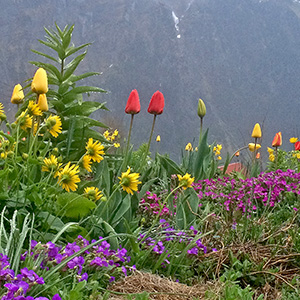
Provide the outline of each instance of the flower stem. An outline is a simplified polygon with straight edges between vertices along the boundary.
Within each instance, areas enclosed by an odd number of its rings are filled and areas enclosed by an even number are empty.
[[[151,142],[153,134],[156,118],[157,115],[155,113],[154,115],[151,131],[148,143],[147,148],[145,152],[143,157],[142,162],[140,165],[139,171],[143,168],[147,157],[149,152]]]
[[[125,170],[127,166],[128,160],[129,145],[130,145],[131,134],[133,122],[134,114],[131,114],[131,119],[129,131],[128,136],[127,142],[125,155],[123,165],[122,170]]]

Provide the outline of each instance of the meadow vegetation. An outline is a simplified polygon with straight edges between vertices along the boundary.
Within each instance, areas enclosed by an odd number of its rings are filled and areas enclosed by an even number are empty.
[[[45,28],[46,38],[38,41],[45,46],[45,52],[33,51],[42,60],[31,62],[36,70],[34,77],[14,86],[10,105],[16,105],[17,111],[14,121],[7,120],[4,104],[0,104],[0,257],[0,296],[2,300],[89,299],[246,299],[299,299],[300,257],[299,213],[300,205],[300,142],[297,137],[291,137],[292,151],[283,150],[281,132],[276,133],[268,151],[268,162],[263,170],[260,156],[262,135],[259,123],[255,124],[248,144],[231,154],[222,154],[222,144],[208,143],[209,135],[204,122],[206,115],[205,103],[201,98],[195,105],[195,126],[199,126],[199,139],[195,145],[189,144],[183,147],[181,160],[178,164],[166,154],[151,153],[151,144],[161,142],[160,137],[152,138],[156,119],[163,117],[165,98],[160,91],[154,92],[148,107],[149,116],[153,116],[152,128],[149,128],[149,140],[135,150],[130,142],[131,132],[135,130],[134,121],[141,109],[138,91],[134,89],[124,101],[125,112],[128,116],[128,136],[120,137],[117,127],[112,129],[90,116],[97,110],[107,110],[105,104],[96,99],[106,90],[81,84],[99,73],[90,72],[77,75],[77,68],[86,55],[89,44],[75,46],[72,42],[73,25],[62,29],[56,25],[49,29]],[[226,172],[242,151],[249,152],[248,168],[238,171]],[[92,94],[94,101],[87,98]]]

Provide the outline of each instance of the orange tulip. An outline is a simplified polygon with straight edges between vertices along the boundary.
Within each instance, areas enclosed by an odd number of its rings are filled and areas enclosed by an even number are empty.
[[[282,136],[281,132],[277,132],[279,133],[276,133],[272,143],[273,148],[274,147],[278,147],[282,145]]]

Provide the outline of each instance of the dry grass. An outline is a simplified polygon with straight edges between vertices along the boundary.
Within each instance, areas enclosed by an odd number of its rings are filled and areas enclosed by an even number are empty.
[[[115,292],[127,294],[134,294],[141,293],[145,291],[150,293],[150,299],[161,300],[167,300],[204,299],[204,295],[206,291],[210,289],[217,290],[221,290],[223,284],[219,283],[210,283],[202,284],[191,286],[175,282],[166,278],[160,277],[161,276],[136,271],[135,273],[117,282],[110,287],[109,290]],[[114,295],[110,300],[116,300],[127,299],[120,295]]]

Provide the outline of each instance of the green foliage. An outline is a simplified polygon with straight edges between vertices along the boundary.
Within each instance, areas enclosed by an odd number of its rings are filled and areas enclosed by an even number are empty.
[[[90,127],[95,127],[106,128],[107,126],[100,122],[90,118],[91,114],[100,109],[107,109],[104,103],[100,103],[96,101],[83,101],[83,95],[87,95],[99,93],[105,93],[106,91],[100,88],[91,86],[77,86],[78,82],[91,76],[100,75],[96,72],[89,72],[78,75],[73,74],[87,54],[87,47],[91,44],[89,43],[78,46],[73,45],[71,41],[74,25],[70,26],[65,26],[63,30],[56,24],[54,29],[50,29],[44,28],[46,33],[46,40],[39,40],[40,43],[56,52],[56,56],[34,50],[33,52],[51,61],[50,63],[35,61],[30,63],[45,69],[48,73],[49,84],[54,87],[46,94],[49,100],[50,107],[52,107],[61,118],[63,122],[63,132],[57,139],[53,139],[53,145],[58,147],[66,157],[73,160],[79,158],[81,154],[78,150],[78,148],[84,149],[85,141],[89,138],[93,138],[102,141],[106,141],[99,132]]]

